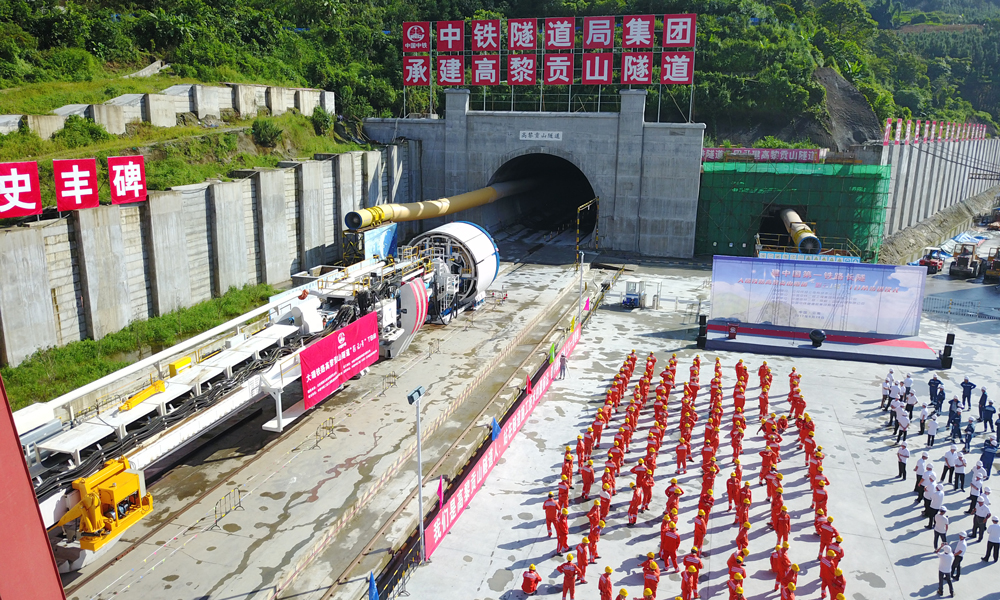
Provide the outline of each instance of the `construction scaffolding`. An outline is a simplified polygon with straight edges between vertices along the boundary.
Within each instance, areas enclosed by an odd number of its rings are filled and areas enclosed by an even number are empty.
[[[786,234],[778,216],[781,209],[794,208],[814,229],[825,247],[849,248],[867,262],[876,262],[882,242],[888,196],[889,167],[873,165],[742,162],[703,162],[696,232],[696,254],[753,256],[759,239]]]

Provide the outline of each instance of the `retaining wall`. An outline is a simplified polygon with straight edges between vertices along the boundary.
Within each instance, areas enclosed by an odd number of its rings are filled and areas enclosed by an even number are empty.
[[[408,171],[406,147],[387,146],[378,151],[316,156],[317,160],[281,163],[277,169],[237,171],[232,182],[213,181],[150,192],[148,202],[121,206],[103,206],[57,218],[0,230],[0,362],[14,366],[38,350],[87,338],[100,338],[136,320],[168,313],[246,284],[267,283],[280,286],[301,270],[341,260],[343,220],[347,212],[369,205],[408,200],[395,177]]]

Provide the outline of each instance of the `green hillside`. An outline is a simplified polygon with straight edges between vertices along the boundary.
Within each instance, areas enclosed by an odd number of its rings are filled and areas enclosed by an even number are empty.
[[[496,16],[515,17],[693,12],[699,13],[696,118],[709,124],[709,136],[722,129],[763,127],[761,136],[799,117],[825,117],[825,89],[812,78],[816,67],[832,67],[862,92],[880,120],[894,116],[994,123],[1000,116],[1000,22],[995,4],[976,3],[974,7],[943,0],[912,1],[878,0],[870,6],[858,0],[759,2],[751,0],[632,0],[624,2],[571,0],[372,0],[293,0],[277,3],[248,0],[154,0],[142,3],[0,0],[0,87],[9,88],[47,82],[88,82],[116,75],[160,58],[170,62],[175,76],[207,82],[235,81],[312,86],[338,92],[338,110],[350,118],[399,115],[402,111],[400,24],[406,20],[433,20]],[[674,88],[670,99],[664,89],[662,120],[681,120],[688,91]],[[408,93],[409,112],[427,105],[426,92]],[[583,106],[596,97],[597,89],[573,86]],[[658,100],[654,85],[649,98],[650,116],[655,119]],[[519,101],[532,101],[538,89],[518,91]],[[500,99],[507,89],[492,90]],[[605,86],[605,101],[614,94]]]

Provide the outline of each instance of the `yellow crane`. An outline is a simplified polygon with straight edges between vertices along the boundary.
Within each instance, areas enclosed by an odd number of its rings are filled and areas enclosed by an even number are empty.
[[[80,493],[80,501],[65,514],[50,530],[79,519],[77,530],[81,549],[96,551],[151,512],[153,508],[152,495],[146,492],[143,472],[131,469],[127,457],[107,461],[101,470],[91,476],[74,480],[71,486]]]

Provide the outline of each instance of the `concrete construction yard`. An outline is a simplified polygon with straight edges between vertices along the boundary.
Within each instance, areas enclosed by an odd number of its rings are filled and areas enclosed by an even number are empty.
[[[576,309],[578,272],[569,265],[573,237],[566,233],[554,240],[527,237],[504,245],[501,275],[491,290],[508,292],[508,300],[466,315],[447,328],[428,328],[400,360],[380,363],[279,437],[261,432],[259,424],[274,415],[267,402],[151,486],[157,504],[153,516],[130,529],[102,560],[67,580],[67,598],[236,598],[357,599],[367,594],[369,571],[377,573],[416,527],[414,414],[404,395],[416,386],[426,386],[422,415],[425,434],[447,414],[423,445],[425,511],[437,504],[438,477],[457,473],[553,342],[562,338]],[[534,563],[543,579],[537,597],[562,597],[555,538],[546,536],[543,501],[556,488],[563,450],[591,423],[610,381],[630,349],[641,357],[632,384],[640,378],[646,353],[657,355],[654,386],[672,352],[678,356],[678,382],[684,380],[695,354],[703,363],[693,448],[702,435],[714,354],[696,350],[697,311],[711,295],[706,263],[648,261],[626,274],[660,287],[659,307],[628,311],[619,307],[623,279],[610,289],[588,325],[569,363],[569,377],[554,383],[469,506],[427,564],[417,567],[403,584],[411,598],[522,599],[521,574]],[[896,452],[880,407],[880,384],[891,365],[722,353],[725,399],[715,503],[704,547],[701,598],[728,598],[726,561],[733,549],[732,513],[726,513],[725,481],[732,469],[729,440],[735,362],[742,358],[750,370],[747,398],[748,429],[743,452],[744,481],[756,481],[763,441],[756,425],[759,363],[765,359],[773,369],[772,410],[787,414],[788,373],[794,365],[802,375],[801,388],[826,456],[823,464],[830,483],[829,513],[843,537],[846,598],[880,600],[935,597],[937,578],[930,531],[912,492],[913,479],[896,482]],[[630,598],[642,598],[642,563],[647,552],[658,552],[666,485],[675,474],[678,390],[670,398],[670,418],[658,460],[652,504],[633,528],[626,525],[629,471],[641,453],[633,448],[617,481],[618,491],[599,543],[600,557],[576,589],[577,598],[598,598],[597,581],[605,566],[613,567],[613,589],[627,588]],[[918,399],[927,399],[926,381],[936,372],[952,396],[964,376],[992,391],[996,389],[997,332],[1000,302],[994,286],[954,281],[941,274],[928,278],[927,296],[982,302],[980,318],[924,313],[920,337],[938,349],[949,331],[957,335],[951,371],[911,370]],[[784,496],[792,517],[791,558],[801,566],[797,598],[820,598],[817,547],[802,451],[796,449],[794,424],[783,437],[781,472],[785,475]],[[746,598],[777,598],[768,564],[776,536],[768,528],[763,489],[754,484]],[[972,543],[955,594],[962,598],[1000,598],[996,566],[980,562],[986,542]],[[680,502],[680,556],[690,549],[700,481],[697,461],[677,480],[686,491]],[[952,520],[949,542],[972,527],[967,494],[949,490],[946,503]],[[591,502],[580,503],[578,478],[570,502],[570,546],[580,543]],[[664,569],[656,597],[670,599],[680,594],[680,577]],[[613,272],[592,268],[584,272],[589,298]],[[642,447],[652,419],[651,401],[640,420],[633,447]],[[240,506],[219,516],[216,502],[236,487]],[[943,431],[930,455],[937,466],[949,447]],[[910,433],[911,470],[926,438]],[[614,430],[608,428],[594,462],[601,466]],[[352,508],[376,484],[377,491],[359,511]],[[970,459],[978,457],[984,435],[978,432]],[[286,393],[286,405],[299,400]]]

